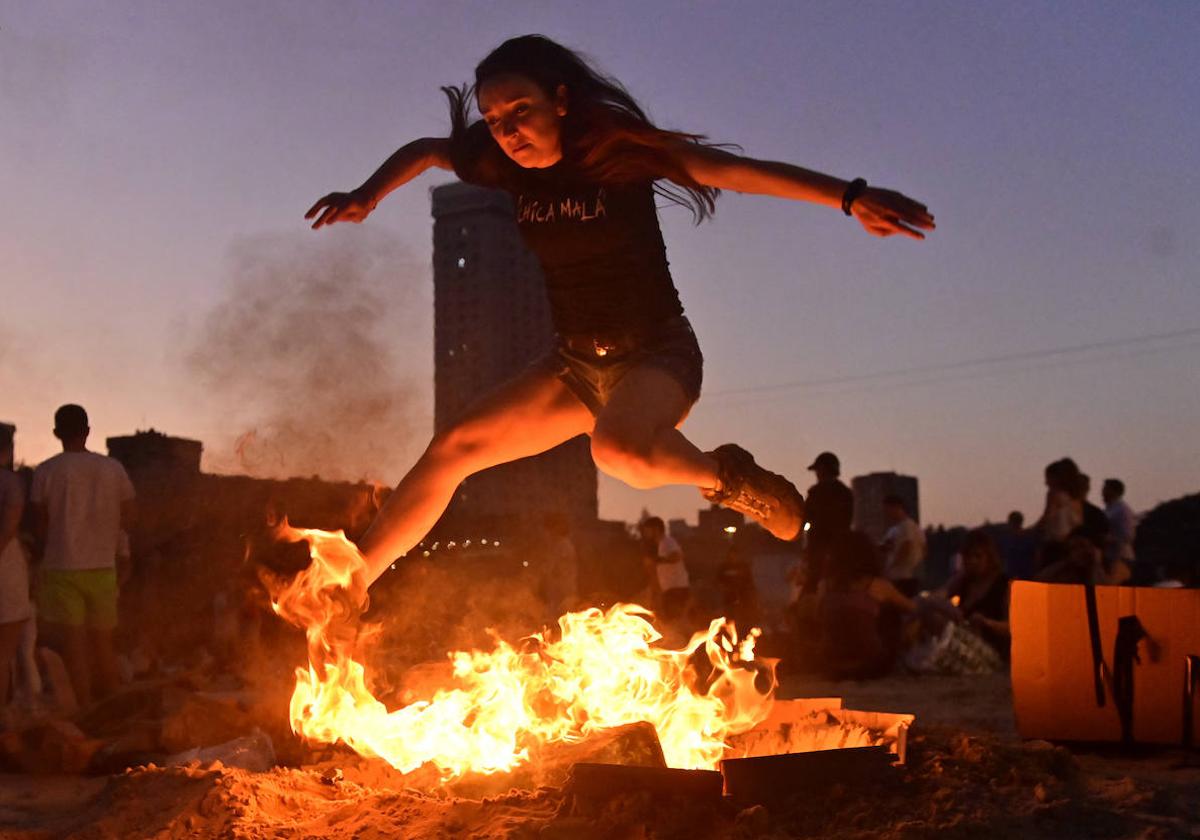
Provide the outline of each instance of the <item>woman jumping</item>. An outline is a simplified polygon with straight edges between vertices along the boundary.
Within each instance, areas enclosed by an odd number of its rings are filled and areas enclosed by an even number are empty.
[[[804,500],[790,481],[757,465],[749,453],[732,443],[704,453],[677,430],[701,394],[702,356],[670,275],[655,205],[655,194],[691,209],[698,222],[712,215],[720,189],[808,201],[843,210],[877,237],[900,233],[918,239],[935,225],[925,206],[896,192],[867,186],[864,180],[845,181],[788,164],[750,159],[709,145],[702,136],[658,129],[620,84],[599,74],[574,52],[540,35],[527,35],[506,41],[477,65],[473,88],[443,88],[452,108],[450,137],[419,139],[401,147],[357,190],[323,196],[306,214],[315,229],[338,222],[362,222],[386,195],[433,166],[454,171],[461,180],[506,191],[513,196],[520,234],[542,266],[558,343],[551,353],[477,403],[451,427],[437,434],[389,499],[359,543],[372,583],[392,562],[412,549],[438,520],[464,478],[492,466],[544,452],[580,434],[590,434],[593,459],[601,470],[639,489],[678,484],[697,486],[708,500],[747,514],[781,540],[796,539],[804,523]],[[471,122],[468,112],[473,98],[483,119]]]

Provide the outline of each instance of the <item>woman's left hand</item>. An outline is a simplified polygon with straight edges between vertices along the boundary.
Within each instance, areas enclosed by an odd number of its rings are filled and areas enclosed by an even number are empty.
[[[926,206],[896,191],[870,187],[851,203],[851,213],[869,233],[883,238],[900,233],[919,240],[926,238],[921,230],[935,230],[934,217],[929,213]]]

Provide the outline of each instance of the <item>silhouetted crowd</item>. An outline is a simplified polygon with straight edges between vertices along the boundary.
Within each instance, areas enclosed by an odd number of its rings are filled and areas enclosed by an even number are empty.
[[[647,515],[637,526],[641,587],[634,600],[652,609],[668,643],[680,642],[717,614],[734,620],[741,630],[761,625],[785,669],[837,678],[871,678],[902,670],[915,673],[973,674],[1004,669],[1009,656],[1009,583],[1014,580],[1100,585],[1197,587],[1195,553],[1138,556],[1138,518],[1124,499],[1125,485],[1114,477],[1102,482],[1102,507],[1090,500],[1091,481],[1069,457],[1045,467],[1046,498],[1040,517],[1027,528],[1019,511],[1010,514],[1005,525],[979,527],[957,540],[949,567],[929,568],[930,541],[945,536],[922,529],[904,497],[889,494],[881,501],[882,537],[855,530],[855,495],[843,481],[838,456],[824,451],[809,467],[817,479],[807,492],[807,523],[801,554],[786,575],[790,593],[780,621],[763,604],[783,602],[780,591],[760,591],[754,563],[731,537],[723,561],[703,571],[706,598],[697,598],[696,579],[680,543],[660,518]],[[13,429],[0,423],[0,730],[15,698],[28,704],[43,692],[42,681],[53,676],[55,696],[70,695],[70,706],[84,706],[111,693],[122,677],[113,644],[118,595],[128,583],[130,564],[127,532],[134,513],[134,488],[119,461],[87,450],[88,415],[80,405],[64,405],[56,412],[54,431],[64,450],[35,468],[14,472]],[[547,514],[536,564],[547,626],[564,612],[597,603],[581,594],[579,561],[566,515]],[[217,621],[215,642],[232,650],[255,636],[241,624]],[[236,581],[213,609],[218,617],[238,614],[251,586]],[[40,662],[42,646],[56,656]]]
[[[1045,469],[1046,501],[1040,518],[1028,529],[1020,512],[1011,513],[1005,526],[978,528],[967,533],[952,560],[949,579],[930,587],[926,571],[927,539],[900,496],[890,495],[883,500],[883,514],[890,527],[880,543],[853,529],[854,494],[840,479],[840,463],[833,453],[822,453],[811,467],[818,481],[808,492],[809,531],[803,559],[793,570],[795,593],[788,609],[791,643],[785,660],[791,669],[837,678],[873,678],[901,669],[916,673],[973,674],[1005,669],[1009,655],[1009,583],[1014,580],[1096,585],[1197,586],[1195,559],[1182,556],[1166,565],[1139,559],[1135,553],[1136,516],[1124,499],[1125,486],[1118,478],[1107,479],[1102,486],[1103,508],[1089,500],[1091,481],[1069,457],[1051,463]]]
[[[787,574],[792,589],[782,625],[775,628],[771,654],[782,656],[784,670],[821,675],[836,679],[865,679],[900,671],[912,673],[971,674],[1005,670],[1010,654],[1009,595],[1011,581],[1166,587],[1197,587],[1196,560],[1181,550],[1166,560],[1138,556],[1134,548],[1138,519],[1124,498],[1125,483],[1113,477],[1102,483],[1102,506],[1090,501],[1091,480],[1070,457],[1058,460],[1045,467],[1046,500],[1040,517],[1028,528],[1020,511],[1010,513],[1005,524],[979,527],[956,539],[948,567],[929,568],[930,539],[948,540],[918,525],[906,500],[898,494],[883,497],[880,512],[886,527],[880,539],[855,530],[855,494],[840,478],[840,461],[834,453],[824,452],[808,467],[817,477],[806,496],[808,521],[802,554]],[[689,578],[678,541],[667,533],[660,518],[649,517],[639,526],[648,578],[653,586],[645,598],[667,625],[677,622],[689,597]],[[722,610],[744,628],[763,619],[753,568],[733,547],[716,575]]]

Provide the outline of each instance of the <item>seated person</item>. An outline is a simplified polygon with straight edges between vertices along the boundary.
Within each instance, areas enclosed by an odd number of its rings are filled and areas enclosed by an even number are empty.
[[[837,540],[832,547],[830,568],[822,581],[818,610],[821,639],[823,672],[833,679],[867,679],[882,676],[890,670],[895,660],[900,641],[900,616],[915,613],[917,605],[882,575],[882,561],[870,538],[859,532],[850,532]]]
[[[1110,570],[1105,566],[1103,554],[1106,534],[1081,526],[1070,533],[1066,541],[1059,546],[1057,551],[1046,555],[1049,561],[1035,576],[1036,581],[1046,583],[1063,583],[1093,585],[1120,585],[1128,580],[1127,567],[1123,564]]]
[[[952,577],[942,589],[935,593],[932,600],[942,598],[955,608],[950,614],[956,620],[965,622],[1007,660],[1011,641],[1008,619],[1009,580],[1002,570],[1002,562],[995,542],[985,530],[978,529],[968,533],[961,551],[963,569]]]
[[[1156,588],[1193,588],[1200,587],[1200,561],[1191,559],[1184,551],[1180,551],[1169,558],[1165,565],[1162,578],[1152,585]]]

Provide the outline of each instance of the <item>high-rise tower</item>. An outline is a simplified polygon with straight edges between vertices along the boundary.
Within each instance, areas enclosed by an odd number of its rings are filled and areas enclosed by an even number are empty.
[[[508,194],[463,183],[452,183],[432,190],[432,213],[434,218],[435,396],[435,429],[441,431],[478,398],[517,374],[552,347],[554,333],[540,267],[521,241]],[[577,522],[594,522],[598,516],[597,477],[586,436],[580,436],[546,453],[488,470],[471,477],[459,489],[449,511],[454,520],[498,520],[536,516],[548,511],[561,511]]]
[[[907,512],[915,521],[920,522],[918,484],[917,478],[892,472],[878,472],[852,478],[854,500],[854,528],[867,534],[876,542],[881,541],[889,526],[883,511],[883,500],[887,495],[897,495],[904,501]]]

